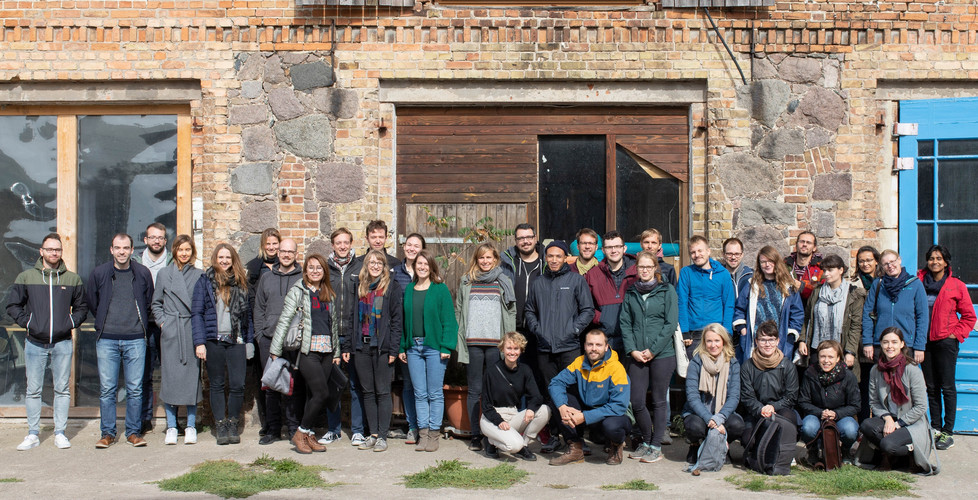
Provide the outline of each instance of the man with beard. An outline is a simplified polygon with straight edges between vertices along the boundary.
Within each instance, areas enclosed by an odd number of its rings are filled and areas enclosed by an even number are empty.
[[[579,255],[574,262],[570,264],[571,269],[584,276],[589,270],[597,265],[599,261],[595,256],[598,240],[598,235],[593,229],[587,228],[580,229],[575,237],[578,244]]]
[[[795,251],[785,258],[785,264],[791,271],[796,280],[795,285],[800,291],[803,301],[807,301],[813,290],[823,279],[821,265],[822,255],[817,253],[817,240],[815,234],[809,231],[803,231],[796,239]]]
[[[742,241],[735,237],[731,237],[724,241],[722,246],[724,259],[723,263],[725,268],[730,272],[734,286],[735,297],[739,295],[739,291],[743,285],[750,280],[753,274],[753,270],[749,267],[743,264],[742,260],[744,254]]]
[[[153,377],[155,369],[160,364],[160,350],[159,346],[161,331],[155,320],[151,318],[148,325],[148,329],[145,364],[142,384],[143,388],[142,395],[141,433],[144,434],[151,431],[153,427],[153,404],[154,400],[153,383]],[[143,265],[150,271],[154,285],[159,272],[173,261],[173,257],[166,247],[167,238],[165,225],[155,221],[147,227],[143,241],[146,247],[141,254],[133,254],[132,260]]]
[[[522,223],[516,226],[514,233],[516,245],[505,251],[501,257],[501,265],[513,284],[516,297],[517,309],[516,325],[518,330],[525,331],[524,309],[532,282],[543,273],[544,268],[543,257],[543,247],[539,242],[533,226],[528,223]]]
[[[695,235],[688,240],[688,248],[692,263],[680,271],[677,288],[679,317],[679,323],[687,348],[687,356],[692,358],[692,353],[700,341],[703,327],[711,323],[719,323],[730,331],[732,325],[735,301],[734,286],[729,274],[722,264],[710,257],[711,250],[705,236]]]

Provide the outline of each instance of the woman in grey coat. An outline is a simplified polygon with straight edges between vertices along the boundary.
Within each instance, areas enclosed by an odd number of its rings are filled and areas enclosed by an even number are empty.
[[[888,327],[881,333],[880,344],[882,355],[869,374],[870,406],[874,416],[863,421],[860,429],[864,436],[858,455],[861,464],[871,462],[874,448],[883,451],[883,468],[892,463],[891,459],[910,456],[924,474],[930,475],[939,473],[940,464],[934,451],[934,439],[927,417],[928,406],[925,381],[921,370],[909,355],[902,331],[896,327]]]
[[[159,272],[151,307],[156,322],[161,328],[161,383],[160,398],[164,403],[167,422],[167,428],[164,442],[169,445],[177,443],[176,412],[179,405],[187,405],[187,427],[185,431],[185,444],[194,444],[197,440],[195,424],[197,403],[202,397],[199,360],[195,357],[191,325],[191,304],[194,286],[201,276],[203,271],[193,266],[197,256],[194,242],[190,236],[182,234],[176,237],[172,246],[173,262]]]

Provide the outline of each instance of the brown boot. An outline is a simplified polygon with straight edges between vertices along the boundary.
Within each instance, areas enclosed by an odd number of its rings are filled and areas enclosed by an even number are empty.
[[[306,436],[308,445],[312,452],[324,452],[327,450],[326,446],[319,444],[314,434],[308,434],[307,432]]]
[[[559,466],[574,463],[578,463],[584,461],[583,442],[581,441],[571,441],[569,444],[569,450],[566,452],[558,456],[551,459],[549,463],[550,465]]]
[[[624,442],[621,443],[611,443],[610,448],[606,462],[607,465],[621,465],[623,458]]]
[[[428,429],[428,439],[426,443],[425,450],[427,452],[432,452],[437,451],[439,446],[440,434],[438,429]]]
[[[296,451],[301,454],[311,454],[312,450],[308,443],[308,435],[304,432],[297,430],[291,439],[292,444],[293,444]]]
[[[428,433],[428,429],[424,428],[418,429],[418,439],[414,450],[418,452],[422,452],[426,451],[427,443],[429,439]]]

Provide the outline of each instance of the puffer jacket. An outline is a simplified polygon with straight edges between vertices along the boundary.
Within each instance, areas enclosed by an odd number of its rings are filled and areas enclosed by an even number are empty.
[[[218,325],[216,303],[211,280],[205,274],[199,278],[194,287],[191,310],[191,320],[194,346],[205,345],[207,340],[217,340]],[[240,334],[244,343],[250,343],[254,341],[254,328],[251,311],[247,309],[239,320]]]
[[[297,281],[289,290],[284,298],[282,311],[277,320],[269,351],[272,355],[282,356],[282,348],[291,323],[299,308],[302,307],[302,320],[303,324],[301,342],[299,351],[303,354],[308,354],[311,346],[312,328],[311,308],[312,302],[309,289],[305,287],[303,281]],[[331,344],[333,348],[332,354],[336,360],[340,355],[341,349],[339,335],[335,328],[330,328]],[[334,302],[329,302],[329,309],[333,309]]]
[[[586,356],[580,356],[551,380],[548,389],[556,408],[567,404],[568,387],[575,385],[579,395],[586,424],[592,424],[608,417],[626,415],[630,400],[630,386],[626,372],[615,351],[608,349],[603,358],[592,365]]]
[[[741,383],[740,402],[742,410],[741,415],[749,419],[759,418],[761,410],[765,405],[771,404],[776,411],[784,409],[793,409],[796,405],[799,388],[799,383],[797,369],[786,355],[777,366],[769,370],[762,370],[755,365],[751,359],[746,360],[741,367]]]
[[[533,281],[525,306],[525,317],[527,329],[538,339],[538,351],[544,353],[557,353],[580,349],[579,334],[587,327],[594,315],[594,309],[589,289],[584,278],[564,264],[559,271],[554,272],[547,268],[542,276]]]
[[[674,336],[678,323],[678,306],[677,297],[674,287],[669,283],[659,282],[644,300],[638,290],[633,285],[626,293],[621,312],[620,321],[625,353],[649,349],[655,359],[675,356]]]
[[[951,269],[949,266],[946,271],[948,275],[943,286],[937,296],[931,311],[928,341],[937,341],[953,336],[961,343],[968,338],[976,323],[976,314],[967,287],[960,279],[953,277]],[[927,269],[921,269],[918,273],[918,278],[922,283]]]
[[[45,269],[43,259],[39,257],[34,267],[19,274],[9,291],[6,312],[20,326],[27,330],[27,338],[32,342],[43,345],[52,344],[71,338],[71,331],[82,323],[88,315],[88,306],[84,297],[84,289],[80,276],[68,270],[63,260],[56,269]]]
[[[263,274],[255,287],[255,296],[253,317],[255,334],[269,338],[274,336],[279,317],[282,313],[284,300],[291,287],[302,278],[302,268],[297,262],[290,272],[282,272],[279,264],[274,264],[271,271]]]
[[[683,415],[695,414],[708,423],[716,413],[721,414],[725,420],[736,410],[740,402],[741,382],[741,366],[735,358],[729,360],[730,365],[729,369],[726,400],[723,407],[712,411],[714,396],[699,390],[699,382],[702,369],[702,359],[698,353],[690,361],[687,372],[687,376],[685,384],[686,394],[686,403],[683,410]]]
[[[812,415],[821,418],[822,411],[826,409],[835,411],[837,421],[847,417],[856,417],[859,411],[861,403],[858,381],[852,371],[843,369],[844,379],[823,387],[818,378],[823,369],[815,361],[805,371],[801,381],[798,402],[798,410],[802,417]],[[838,363],[845,363],[841,359]]]
[[[622,263],[624,275],[620,286],[616,288],[612,274],[606,258],[586,273],[584,276],[592,295],[595,310],[592,325],[600,328],[610,337],[620,337],[622,333],[619,323],[619,317],[626,292],[637,280],[636,260],[634,256],[625,254]]]

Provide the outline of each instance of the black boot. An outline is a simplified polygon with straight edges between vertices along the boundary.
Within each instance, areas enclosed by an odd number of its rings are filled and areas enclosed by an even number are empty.
[[[700,443],[698,442],[696,443],[690,443],[686,458],[686,462],[689,464],[695,464],[698,459],[698,454]]]
[[[238,427],[238,423],[239,419],[235,417],[227,420],[227,426],[228,442],[231,444],[240,444],[240,437]]]
[[[216,439],[217,445],[229,445],[228,426],[228,420],[224,419],[216,422]]]

